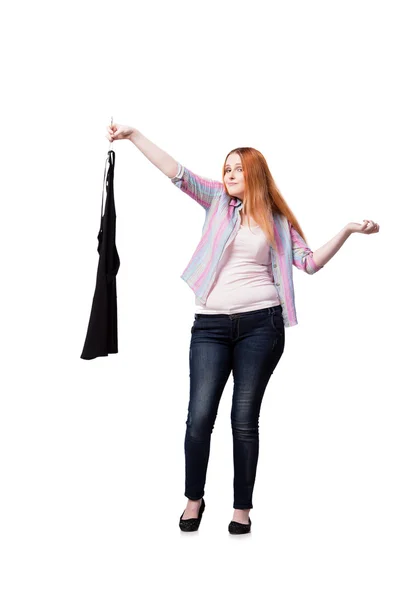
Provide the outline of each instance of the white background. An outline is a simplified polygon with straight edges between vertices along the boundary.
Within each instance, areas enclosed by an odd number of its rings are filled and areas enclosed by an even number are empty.
[[[399,490],[398,297],[399,142],[398,29],[394,2],[262,2],[70,3],[21,3],[2,11],[2,139],[1,298],[2,333],[0,443],[1,600],[99,600],[170,597],[194,600],[219,597],[282,600],[399,599]],[[230,536],[227,528],[233,514],[233,468],[230,420],[232,375],[224,391],[213,436],[205,496],[206,508],[198,534],[181,534],[177,523],[185,505],[183,448],[189,388],[189,341],[195,309],[193,292],[180,277],[200,238],[205,211],[177,188],[128,141],[114,142],[117,246],[122,264],[117,277],[119,354],[87,361],[81,359],[95,285],[103,171],[109,146],[105,133],[112,114],[116,123],[131,124],[184,165],[200,175],[220,180],[224,156],[235,146],[252,146],[263,153],[279,188],[296,215],[313,251],[326,243],[349,222],[371,219],[381,224],[378,235],[353,234],[326,266],[312,277],[293,268],[299,325],[286,329],[286,349],[265,393],[260,418],[260,449],[250,536]]]

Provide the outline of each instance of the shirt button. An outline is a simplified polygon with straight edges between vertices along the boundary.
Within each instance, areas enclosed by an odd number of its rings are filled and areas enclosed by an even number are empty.
[[[273,266],[275,269],[277,265],[275,264]]]
[[[275,284],[278,286],[281,284],[278,282]]]

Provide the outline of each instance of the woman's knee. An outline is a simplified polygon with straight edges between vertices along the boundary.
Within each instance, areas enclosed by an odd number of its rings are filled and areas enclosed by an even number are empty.
[[[244,440],[257,439],[259,435],[259,428],[258,421],[244,421],[236,420],[231,417],[231,423],[232,433],[234,438]]]
[[[193,439],[197,441],[202,441],[208,437],[212,433],[214,425],[215,419],[212,418],[204,413],[196,411],[189,410],[188,413],[186,422],[187,430],[187,434]]]

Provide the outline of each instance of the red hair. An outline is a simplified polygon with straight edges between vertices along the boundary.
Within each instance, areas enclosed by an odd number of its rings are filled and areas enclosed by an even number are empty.
[[[265,158],[258,150],[250,147],[239,147],[229,152],[224,162],[222,178],[224,188],[227,194],[230,195],[224,180],[226,159],[232,154],[236,153],[240,156],[243,170],[245,188],[243,201],[246,208],[246,214],[250,216],[259,224],[270,243],[276,249],[276,245],[273,227],[273,219],[272,215],[275,213],[283,214],[305,241],[308,244],[303,232],[295,216],[284,199],[277,186],[272,176]]]

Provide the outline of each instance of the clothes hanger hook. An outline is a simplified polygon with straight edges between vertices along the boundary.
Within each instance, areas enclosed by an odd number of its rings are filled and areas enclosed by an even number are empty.
[[[112,145],[113,141],[111,141],[109,147],[109,152],[112,148]],[[113,124],[113,118],[111,115],[111,127]]]

